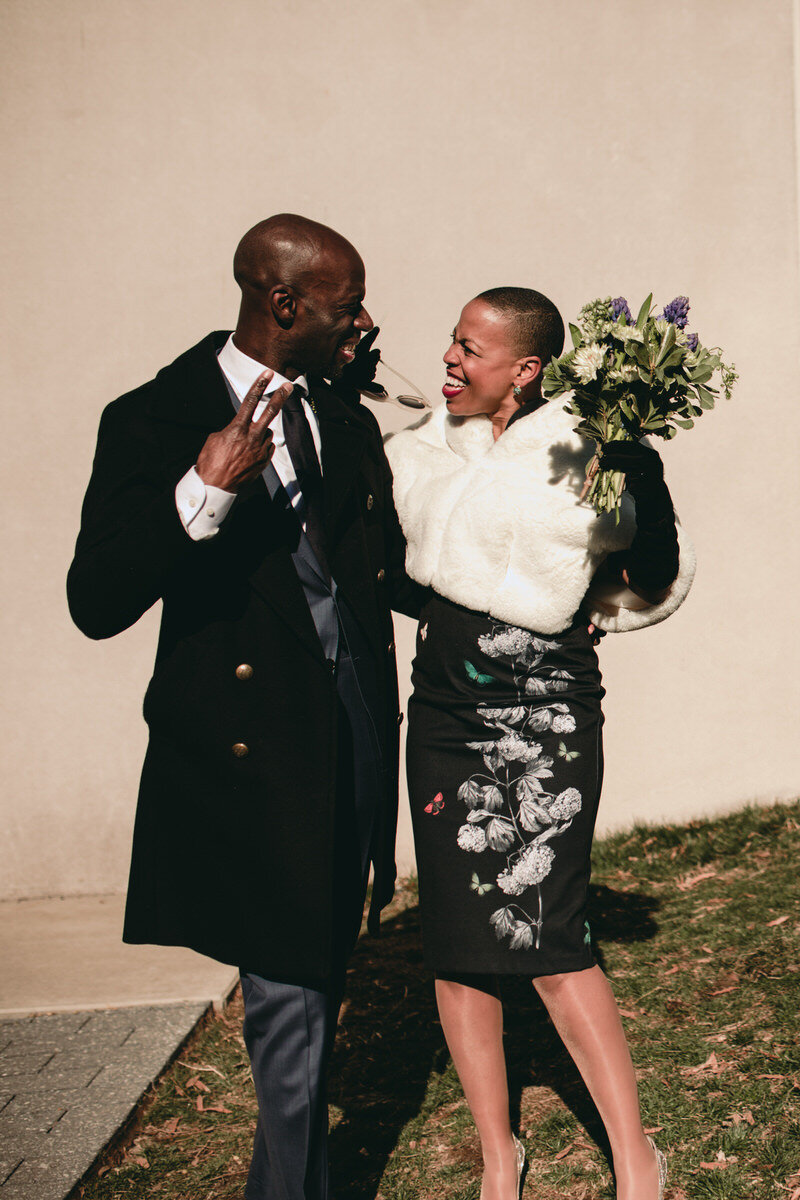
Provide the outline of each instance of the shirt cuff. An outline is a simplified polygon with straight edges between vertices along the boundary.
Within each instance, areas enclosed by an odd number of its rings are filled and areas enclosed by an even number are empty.
[[[175,502],[180,519],[189,537],[196,541],[207,540],[216,536],[235,499],[235,494],[204,483],[193,466],[178,483],[175,490]]]

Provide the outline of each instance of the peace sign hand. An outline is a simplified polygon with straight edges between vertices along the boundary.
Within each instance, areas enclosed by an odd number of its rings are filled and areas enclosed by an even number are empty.
[[[196,466],[197,473],[205,484],[232,493],[238,492],[242,485],[258,477],[269,461],[274,450],[272,431],[268,428],[295,386],[288,381],[270,395],[263,411],[256,421],[253,416],[267,386],[275,373],[267,368],[258,378],[249,390],[231,422],[220,431],[210,434],[199,454]]]

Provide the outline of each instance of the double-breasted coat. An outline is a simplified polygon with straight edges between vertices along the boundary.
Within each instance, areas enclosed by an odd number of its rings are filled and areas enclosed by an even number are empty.
[[[260,478],[242,490],[216,538],[194,543],[182,528],[174,498],[176,484],[194,463],[208,435],[230,423],[233,407],[216,357],[228,333],[211,334],[146,384],[109,405],[101,418],[96,454],[68,584],[69,609],[78,627],[91,638],[107,638],[127,628],[160,599],[163,609],[155,667],[143,704],[150,735],[138,798],[124,934],[125,941],[185,945],[215,958],[278,978],[289,973],[322,978],[331,970],[333,858],[337,739],[337,692],[291,558],[294,533]],[[413,607],[403,566],[405,546],[392,502],[391,479],[377,423],[367,410],[344,401],[324,383],[311,387],[321,433],[326,537],[332,574],[372,648],[386,700],[383,738],[386,785],[373,852],[374,880],[370,917],[372,929],[393,892],[397,789],[398,706],[391,606]]]

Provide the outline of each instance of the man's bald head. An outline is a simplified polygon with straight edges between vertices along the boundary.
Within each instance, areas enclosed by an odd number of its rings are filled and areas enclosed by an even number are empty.
[[[331,228],[299,215],[286,213],[276,215],[259,222],[243,236],[234,255],[233,274],[242,292],[263,292],[280,283],[302,290],[324,281],[345,265],[363,264],[357,252],[350,242]]]
[[[330,378],[351,358],[360,335],[372,328],[372,321],[363,306],[365,283],[364,263],[352,244],[331,228],[296,214],[278,214],[258,223],[243,236],[234,255],[234,275],[243,295],[234,341],[243,352],[291,378],[311,372]]]

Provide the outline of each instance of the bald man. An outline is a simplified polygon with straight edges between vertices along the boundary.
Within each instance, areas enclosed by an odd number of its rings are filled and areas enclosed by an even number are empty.
[[[391,499],[391,479],[377,424],[345,379],[358,365],[360,338],[373,328],[365,308],[365,266],[353,246],[331,228],[287,213],[262,222],[246,233],[235,253],[234,273],[242,295],[236,330],[209,335],[143,386],[115,401],[104,411],[67,593],[77,627],[91,638],[107,638],[129,627],[159,599],[163,607],[156,665],[143,705],[150,736],[138,798],[124,940],[186,946],[241,969],[246,1033],[260,1111],[246,1200],[322,1200],[328,1195],[326,1069],[344,986],[345,963],[358,935],[370,863],[375,869],[369,924],[374,929],[393,892],[399,721],[391,606],[413,612],[417,601],[404,573],[404,544]]]

